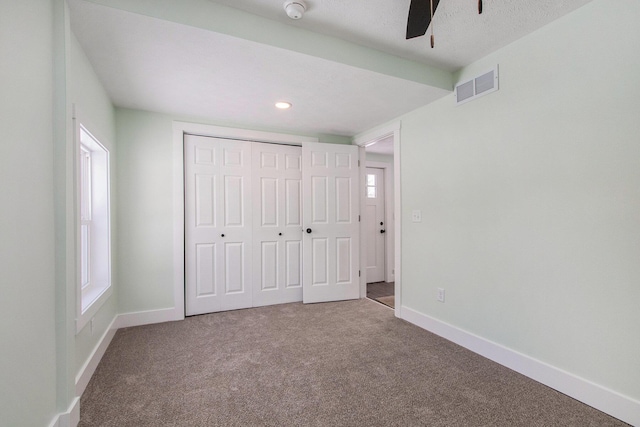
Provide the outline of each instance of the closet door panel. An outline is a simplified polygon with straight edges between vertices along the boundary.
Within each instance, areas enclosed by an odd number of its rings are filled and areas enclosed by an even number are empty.
[[[251,143],[199,136],[185,135],[184,141],[185,177],[185,289],[186,315],[192,315],[252,306],[252,253],[251,164]]]
[[[358,147],[351,145],[309,143],[302,146],[303,178],[302,182],[303,200],[303,227],[305,231],[303,241],[303,293],[305,303],[333,301],[360,298],[359,273],[359,180]]]
[[[302,300],[301,274],[301,246],[302,231],[301,224],[301,147],[255,143],[253,147],[253,209],[255,213],[253,234],[254,242],[254,271],[253,302],[254,306],[288,303]]]

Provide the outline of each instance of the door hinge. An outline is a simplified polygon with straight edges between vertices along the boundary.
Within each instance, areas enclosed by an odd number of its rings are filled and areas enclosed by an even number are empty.
[[[361,217],[359,214],[358,219],[359,223],[361,221]]]
[[[358,167],[360,167],[360,160],[358,160]]]
[[[361,272],[359,269],[359,277],[361,277]]]

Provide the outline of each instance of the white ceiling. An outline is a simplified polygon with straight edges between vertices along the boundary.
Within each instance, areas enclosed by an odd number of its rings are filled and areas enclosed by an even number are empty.
[[[410,0],[304,0],[309,8],[301,20],[288,19],[283,9],[284,0],[210,0],[288,24],[302,27],[316,32],[334,36],[405,58],[453,71],[471,63],[591,1],[587,0],[484,0],[483,15],[478,15],[477,0],[441,0],[433,20],[436,48],[431,49],[428,37],[405,40],[407,19]]]
[[[120,9],[151,3],[140,0],[69,0],[72,28],[114,104],[119,107],[156,111],[182,117],[197,118],[231,126],[271,129],[295,133],[353,136],[449,94],[442,84],[426,84],[417,77],[407,76],[417,67],[435,67],[451,72],[511,42],[591,0],[543,0],[529,1],[485,0],[484,14],[478,16],[475,0],[442,0],[435,17],[436,49],[429,49],[427,37],[404,40],[409,0],[308,0],[309,9],[301,20],[293,21],[285,15],[282,0],[208,0],[217,7],[231,6],[245,12],[234,12],[245,20],[234,27],[234,22],[225,23],[219,31],[150,16],[154,13],[134,13]],[[251,21],[269,31],[300,36],[300,40],[309,40],[309,31],[329,36],[310,47],[295,45],[296,40],[279,43],[238,35],[238,29]],[[340,58],[322,50],[339,38],[350,57]],[[290,101],[294,107],[286,112],[272,107],[276,100]],[[202,0],[183,0],[177,7]],[[185,17],[190,24],[204,17]],[[264,33],[264,39],[274,40],[272,33]],[[260,28],[249,29],[259,34]]]
[[[373,144],[366,147],[365,150],[367,153],[371,153],[385,155],[394,155],[394,141],[393,136],[389,136],[377,141]]]

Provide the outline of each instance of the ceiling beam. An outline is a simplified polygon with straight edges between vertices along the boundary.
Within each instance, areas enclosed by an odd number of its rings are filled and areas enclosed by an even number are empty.
[[[86,0],[94,3],[142,15],[203,29],[332,61],[390,76],[407,80],[446,90],[453,90],[453,76],[451,72],[399,57],[334,37],[317,33],[301,28],[284,24],[256,15],[206,0]]]

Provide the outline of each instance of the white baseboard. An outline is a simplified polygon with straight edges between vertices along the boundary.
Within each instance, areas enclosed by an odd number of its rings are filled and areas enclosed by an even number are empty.
[[[403,319],[513,370],[597,409],[632,425],[640,426],[640,402],[565,371],[503,346],[416,311],[403,305],[401,312]]]
[[[78,425],[80,418],[80,398],[76,397],[71,404],[67,411],[56,415],[48,427],[75,427]]]
[[[184,316],[179,311],[174,308],[168,308],[164,309],[154,310],[140,312],[126,313],[118,315],[115,325],[117,329],[126,327],[139,326],[149,324],[160,323],[170,321],[183,320]]]
[[[119,328],[143,325],[183,319],[180,314],[174,308],[158,310],[120,314],[115,317],[99,341],[98,344],[76,377],[76,396],[81,396],[86,388],[99,363],[116,332]]]
[[[96,369],[106,350],[115,334],[117,329],[115,325],[119,316],[115,316],[109,326],[100,339],[97,345],[88,359],[80,370],[76,377],[76,382],[75,386],[76,392],[76,396],[82,396],[84,391]]]

